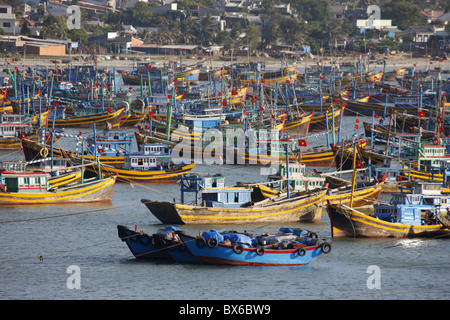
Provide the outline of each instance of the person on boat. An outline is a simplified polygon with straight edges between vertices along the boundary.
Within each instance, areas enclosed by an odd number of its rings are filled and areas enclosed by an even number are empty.
[[[424,217],[424,224],[428,225],[435,224],[436,222],[436,218],[434,212],[430,210],[427,210]]]

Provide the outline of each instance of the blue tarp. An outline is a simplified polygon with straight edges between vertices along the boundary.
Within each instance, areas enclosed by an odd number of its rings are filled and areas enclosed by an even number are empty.
[[[229,233],[231,234],[226,234],[225,233],[224,238],[229,240],[232,244],[237,242],[243,245],[252,246],[252,238],[246,235],[237,233]]]
[[[215,230],[211,230],[208,232],[203,232],[202,236],[206,241],[211,238],[215,238],[216,239],[218,243],[223,243],[224,237],[223,235],[219,233]]]

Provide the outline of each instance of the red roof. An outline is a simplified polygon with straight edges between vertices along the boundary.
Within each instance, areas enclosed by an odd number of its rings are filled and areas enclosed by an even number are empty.
[[[11,172],[4,170],[6,171],[1,171],[1,175],[5,177],[22,177],[20,176],[29,177],[39,177],[43,176],[46,177],[50,177],[50,175],[48,173],[44,172]]]

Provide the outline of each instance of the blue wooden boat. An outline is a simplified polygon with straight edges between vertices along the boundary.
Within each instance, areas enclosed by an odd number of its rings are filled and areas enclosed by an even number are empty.
[[[180,234],[181,240],[183,241],[191,255],[199,262],[203,264],[225,265],[236,266],[291,266],[304,265],[308,264],[323,253],[330,253],[332,244],[325,239],[312,238],[307,231],[299,229],[281,228],[279,233],[267,233],[257,236],[252,234],[231,232],[218,233],[217,231],[204,232],[201,237],[194,237],[183,234]]]
[[[267,233],[256,235],[247,233],[227,232],[220,233],[215,230],[203,232],[201,236],[195,237],[187,235],[177,227],[169,226],[160,229],[154,234],[150,235],[142,231],[132,230],[125,226],[118,225],[118,234],[120,239],[125,242],[136,259],[160,259],[182,263],[196,263],[230,265],[265,266],[304,265],[309,263],[323,253],[329,253],[331,249],[331,243],[324,239],[319,239],[316,233],[305,230],[286,228],[281,228],[279,232]]]
[[[167,226],[158,230],[155,234],[150,235],[142,231],[131,230],[127,227],[122,225],[118,225],[118,235],[121,240],[126,243],[133,255],[138,259],[160,259],[186,263],[196,263],[196,261],[186,248],[186,246],[181,241],[179,235],[181,231],[179,228],[171,226]]]

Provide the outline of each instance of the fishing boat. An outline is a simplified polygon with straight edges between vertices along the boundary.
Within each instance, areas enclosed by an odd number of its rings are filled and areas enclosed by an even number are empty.
[[[216,79],[217,80],[224,76],[228,74],[228,72],[224,67],[213,69],[213,67],[209,67],[203,66],[200,71],[199,77],[199,81],[208,81],[212,79]]]
[[[173,183],[179,180],[180,176],[188,173],[195,167],[195,163],[189,164],[174,164],[171,160],[171,156],[168,145],[160,143],[149,143],[140,145],[141,151],[137,152],[128,153],[124,155],[124,162],[123,166],[114,166],[98,163],[94,163],[88,170],[95,173],[100,170],[105,173],[112,174],[117,174],[118,180],[124,182],[139,182],[143,183],[156,182],[162,182]]]
[[[81,128],[92,127],[95,121],[97,126],[103,126],[110,129],[117,128],[121,125],[122,114],[126,107],[124,107],[114,111],[112,109],[105,112],[100,111],[93,114],[85,115],[67,116],[66,119],[54,119],[54,127],[61,127],[65,128],[70,127],[76,127]]]
[[[324,130],[331,131],[335,131],[339,129],[342,117],[344,113],[345,107],[340,108],[334,108],[331,110],[328,109],[324,112],[315,112],[315,114],[312,118],[310,124],[310,132],[319,132]]]
[[[358,115],[372,116],[374,111],[377,114],[382,115],[380,114],[385,114],[386,108],[385,104],[380,104],[368,102],[363,102],[350,99],[346,98],[342,98],[342,102],[346,102],[346,106],[347,110]]]
[[[287,83],[294,82],[297,78],[297,65],[292,65],[288,67],[282,67],[278,69],[274,70],[262,71],[263,65],[259,62],[252,62],[248,64],[239,64],[233,66],[233,70],[229,70],[228,72],[233,75],[234,81],[239,84],[252,84],[261,83],[266,85],[270,85],[278,83]]]
[[[1,174],[3,183],[0,189],[0,205],[27,205],[48,204],[104,202],[111,201],[116,180],[116,176],[110,176],[103,178],[83,179],[78,183],[64,185],[63,187],[50,187],[49,182],[50,174],[46,172],[14,172],[2,171]]]
[[[321,190],[309,193],[283,194],[268,199],[253,201],[252,196],[253,188],[241,187],[224,187],[224,177],[220,176],[205,177],[193,176],[183,176],[180,181],[181,187],[181,203],[157,201],[145,199],[140,199],[157,219],[163,223],[172,224],[226,224],[278,222],[319,221],[321,217],[322,205],[326,190]],[[184,192],[196,192],[195,205],[184,204]],[[199,192],[201,194],[200,205],[197,197]]]
[[[300,136],[307,135],[309,130],[311,121],[313,117],[314,111],[308,113],[304,112],[298,115],[292,115],[287,117],[283,122],[285,126],[281,126],[281,132],[289,134],[293,136]]]
[[[80,182],[84,173],[84,166],[72,166],[69,159],[57,158],[44,158],[36,161],[26,162],[22,172],[26,171],[41,172],[46,172],[50,174],[50,176],[48,180],[50,187],[54,188],[63,186],[68,184],[72,184],[76,182]],[[19,171],[17,170],[11,170],[7,169],[7,171]]]
[[[120,239],[125,242],[136,259],[161,259],[174,261],[180,263],[194,263],[242,266],[283,266],[306,265],[323,253],[327,254],[331,252],[331,242],[326,239],[319,239],[317,234],[307,230],[287,228],[280,228],[279,232],[266,232],[258,235],[245,232],[241,233],[235,232],[219,232],[212,230],[203,232],[201,236],[195,237],[188,235],[177,227],[169,226],[158,229],[156,233],[150,235],[142,231],[132,230],[125,226],[118,225],[118,234]]]
[[[331,242],[325,239],[312,238],[309,231],[299,229],[281,228],[279,232],[269,232],[258,235],[246,232],[242,233],[234,232],[224,232],[220,233],[214,230],[208,232],[204,232],[201,237],[195,237],[182,233],[179,235],[183,243],[192,256],[199,262],[203,264],[239,266],[295,266],[308,264],[323,253],[328,254],[331,250]]]
[[[344,205],[338,205],[328,204],[328,213],[330,218],[332,237],[391,237],[400,238],[423,237],[450,237],[450,231],[449,227],[439,221],[439,215],[444,216],[448,220],[448,213],[439,212],[439,206],[443,199],[448,207],[448,197],[440,195],[440,185],[436,188],[427,188],[427,185],[421,184],[419,188],[414,190],[410,193],[393,194],[390,204],[380,204],[374,205],[374,213],[365,213]]]
[[[31,130],[31,126],[29,122],[25,122],[24,117],[20,115],[14,114],[0,114],[0,150],[20,150],[21,146],[21,135],[28,134]]]
[[[51,155],[56,158],[68,158],[81,163],[82,156],[86,162],[97,162],[98,159],[102,164],[117,166],[123,166],[125,159],[124,154],[130,152],[132,143],[133,135],[125,131],[114,131],[104,130],[103,133],[95,134],[89,137],[85,138],[81,135],[68,135],[61,133],[53,133],[57,137],[66,136],[77,139],[77,143],[76,150],[67,150],[56,146],[52,144],[47,140],[43,143],[39,141],[23,138],[22,141],[22,148],[26,161],[34,161],[45,158]],[[82,143],[85,139],[87,143]],[[87,149],[83,149],[85,145]]]
[[[333,152],[331,148],[326,146],[317,146],[315,147],[311,147],[303,149],[299,148],[298,159],[299,161],[307,166],[322,167],[335,166]]]
[[[340,185],[336,186],[333,184],[338,177],[334,177],[334,173],[306,172],[306,168],[304,164],[300,163],[289,163],[287,170],[285,163],[280,163],[278,173],[274,175],[269,175],[269,182],[261,184],[256,184],[265,198],[269,198],[286,191],[286,185],[288,180],[291,192],[299,192],[310,191],[325,188],[329,188],[325,197],[325,201],[330,200],[332,204],[339,203],[348,205],[350,203],[352,190],[353,190],[353,207],[367,206],[377,202],[381,193],[386,175],[382,176],[380,180],[364,181],[356,183],[352,188],[352,182],[343,179],[339,179]],[[339,173],[348,173],[339,170]],[[286,174],[289,169],[289,175]]]
[[[357,162],[358,167],[362,167],[366,164],[370,163],[375,165],[378,164],[387,164],[394,158],[381,152],[379,152],[369,149],[358,147],[356,152],[357,158],[358,164]],[[350,149],[343,144],[339,146],[332,144],[331,146],[334,155],[336,168],[338,170],[348,170],[352,169],[352,162],[354,151]]]
[[[178,227],[172,226],[167,226],[158,229],[155,233],[151,234],[146,233],[143,231],[137,231],[137,225],[136,230],[132,230],[127,227],[122,225],[117,225],[118,235],[121,240],[126,243],[128,247],[136,259],[155,260],[169,260],[173,262],[193,263],[197,263],[197,261],[190,253],[178,235],[182,232]]]

